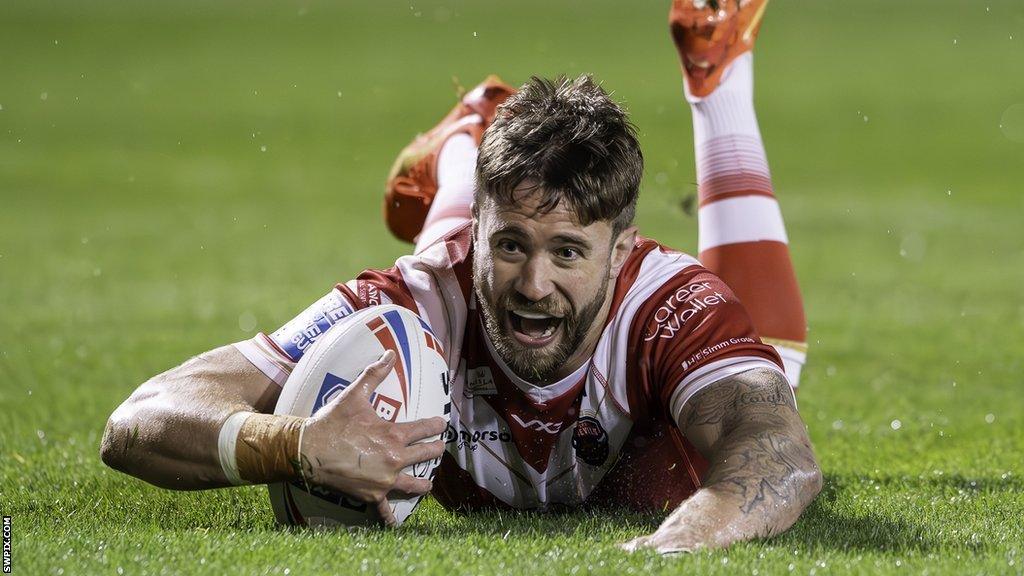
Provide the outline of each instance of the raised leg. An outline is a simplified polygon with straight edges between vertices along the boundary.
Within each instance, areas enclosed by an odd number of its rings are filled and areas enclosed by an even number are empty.
[[[699,257],[703,264],[726,281],[748,309],[758,334],[781,353],[790,382],[796,387],[806,355],[806,323],[801,295],[789,254],[788,239],[780,208],[774,194],[768,164],[753,104],[753,49],[768,0],[731,0],[712,2],[701,0],[674,0],[669,15],[670,30],[680,57],[686,97],[692,108],[699,198]]]

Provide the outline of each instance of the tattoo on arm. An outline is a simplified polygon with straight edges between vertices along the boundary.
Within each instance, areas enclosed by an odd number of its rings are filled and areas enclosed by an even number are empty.
[[[756,529],[761,534],[776,533],[787,528],[820,490],[820,473],[808,438],[787,381],[772,370],[756,369],[738,375],[701,391],[688,404],[681,419],[683,432],[711,462],[705,484],[727,495],[744,517],[758,525]]]

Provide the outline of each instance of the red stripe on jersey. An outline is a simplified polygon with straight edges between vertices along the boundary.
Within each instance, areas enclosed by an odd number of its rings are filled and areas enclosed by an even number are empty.
[[[605,390],[606,394],[606,398],[610,398],[618,410],[624,414],[628,418],[632,418],[628,407],[623,407],[616,398],[614,392],[608,384],[607,380],[603,373],[597,368],[594,358],[592,358],[589,369],[589,373],[594,375],[596,380],[600,383]]]
[[[337,290],[341,291],[344,296],[352,306],[354,310],[359,310],[363,309],[367,306],[363,301],[359,299],[358,295],[354,292],[344,283],[339,283],[334,286]]]
[[[281,355],[281,357],[287,359],[291,360],[289,355],[271,338],[264,333],[260,333],[258,337],[262,337],[262,341],[266,343],[272,350]],[[280,361],[275,359],[276,363],[285,367],[286,368]]]
[[[360,308],[383,304],[382,294],[387,296],[392,303],[406,308],[418,314],[418,307],[400,272],[396,266],[385,270],[366,270],[357,277],[355,282],[357,288],[355,296]],[[351,289],[345,292],[350,293]]]

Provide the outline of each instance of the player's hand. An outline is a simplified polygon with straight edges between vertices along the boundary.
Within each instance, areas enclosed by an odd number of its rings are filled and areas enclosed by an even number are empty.
[[[740,534],[735,528],[738,519],[735,508],[709,494],[707,490],[702,490],[682,505],[666,518],[656,531],[651,534],[639,537],[620,545],[623,550],[634,552],[645,549],[652,549],[662,554],[687,553],[706,548],[723,548],[741,539]],[[704,506],[691,506],[697,503]]]
[[[431,480],[415,478],[401,472],[405,467],[440,457],[444,451],[444,442],[438,438],[445,428],[445,421],[439,417],[404,423],[391,423],[380,419],[370,406],[369,400],[374,391],[393,369],[396,356],[390,349],[379,360],[368,366],[354,382],[337,398],[313,414],[304,425],[300,447],[302,473],[307,482],[342,493],[363,501],[375,504],[383,520],[390,525],[396,523],[387,500],[388,493],[393,491],[411,495],[425,494],[431,490]]]
[[[705,542],[690,530],[683,529],[675,531],[664,531],[660,529],[651,534],[639,537],[621,544],[620,548],[628,552],[634,552],[646,549],[652,549],[662,554],[683,553],[689,553],[708,546]]]

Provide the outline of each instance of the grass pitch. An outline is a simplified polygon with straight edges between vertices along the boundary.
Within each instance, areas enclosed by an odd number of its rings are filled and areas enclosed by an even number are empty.
[[[648,161],[638,218],[642,232],[685,250],[695,250],[697,224],[679,205],[695,189],[689,117],[665,23],[666,2],[368,3],[341,7],[318,1],[205,3],[39,2],[7,0],[0,9],[0,512],[12,516],[14,574],[279,574],[330,573],[527,574],[1021,573],[1024,557],[1022,350],[1024,346],[1024,200],[1024,7],[1018,1],[772,2],[757,50],[757,104],[810,320],[810,355],[799,401],[826,476],[825,491],[791,532],[776,538],[675,558],[620,553],[615,544],[656,527],[659,517],[619,513],[451,515],[430,500],[400,531],[317,533],[277,529],[261,487],[182,494],[163,491],[103,468],[96,452],[106,416],[139,382],[203,350],[275,327],[332,286],[368,266],[385,266],[408,248],[388,237],[378,214],[383,180],[392,157],[415,131],[431,126],[454,101],[452,76],[469,86],[492,71],[518,83],[531,74],[593,72],[630,107]]]

